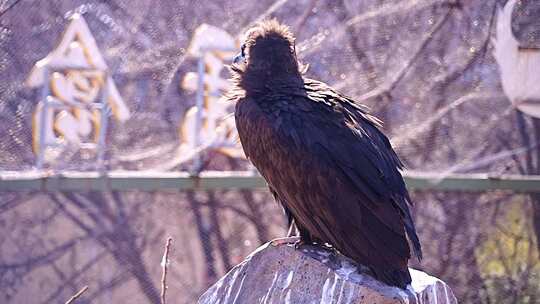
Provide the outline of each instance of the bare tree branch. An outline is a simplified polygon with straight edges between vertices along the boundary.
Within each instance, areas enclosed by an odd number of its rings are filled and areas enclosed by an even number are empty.
[[[168,287],[167,284],[167,276],[169,261],[169,254],[172,241],[172,237],[167,237],[165,248],[162,260],[162,267],[163,269],[161,281],[161,304],[166,304],[166,291]]]
[[[88,290],[88,286],[84,286],[81,290],[74,295],[67,301],[64,303],[69,304],[74,303],[78,298],[82,296],[82,294]]]

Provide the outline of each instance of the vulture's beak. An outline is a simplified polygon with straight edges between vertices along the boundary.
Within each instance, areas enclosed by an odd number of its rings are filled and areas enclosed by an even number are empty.
[[[245,58],[242,53],[238,53],[235,57],[234,55],[233,62],[233,64],[238,64],[242,62],[245,62]]]

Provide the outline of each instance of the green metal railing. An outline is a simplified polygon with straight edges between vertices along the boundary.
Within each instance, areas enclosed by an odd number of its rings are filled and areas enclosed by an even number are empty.
[[[93,172],[72,172],[50,173],[34,171],[23,172],[19,171],[0,171],[0,191],[91,191],[132,190],[152,191],[161,190],[184,190],[188,189],[197,190],[224,189],[266,189],[266,183],[262,177],[252,172],[226,171],[206,171],[197,176],[193,176],[186,172],[125,171]],[[493,176],[486,174],[449,174],[445,175],[430,173],[410,172],[404,172],[405,182],[410,190],[459,191],[476,192],[496,190],[508,190],[518,192],[540,192],[540,176],[507,175]]]

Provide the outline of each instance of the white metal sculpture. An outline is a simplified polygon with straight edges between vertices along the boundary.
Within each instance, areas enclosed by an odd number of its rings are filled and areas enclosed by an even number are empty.
[[[30,87],[42,87],[42,95],[34,113],[33,126],[33,147],[37,157],[37,167],[41,168],[46,160],[55,157],[47,153],[47,148],[57,147],[61,149],[69,144],[77,145],[82,148],[96,148],[99,167],[102,163],[108,114],[111,110],[116,120],[123,121],[129,119],[130,113],[121,97],[109,73],[108,68],[82,15],[76,14],[71,17],[70,22],[61,38],[59,45],[48,55],[36,63],[26,81],[26,85]]]
[[[200,165],[199,152],[205,149],[211,149],[232,157],[243,157],[243,150],[239,147],[234,119],[230,109],[231,105],[221,99],[222,94],[229,88],[229,82],[221,76],[225,62],[231,61],[238,48],[238,43],[234,38],[222,29],[204,24],[197,28],[188,50],[188,54],[198,58],[198,72],[188,72],[181,81],[181,88],[190,91],[196,91],[196,105],[188,109],[180,127],[180,132],[182,140],[180,151],[185,156],[183,160],[188,160],[188,155],[192,156],[195,163],[195,170],[199,169]]]
[[[529,115],[540,118],[540,48],[520,47],[519,43],[512,33],[511,24],[512,12],[518,0],[511,0],[502,8],[498,12],[496,37],[493,41],[494,45],[494,55],[500,68],[502,85],[505,93],[516,108]]]

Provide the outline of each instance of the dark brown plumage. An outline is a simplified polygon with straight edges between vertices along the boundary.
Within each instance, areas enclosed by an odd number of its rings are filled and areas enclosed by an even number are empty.
[[[248,32],[242,52],[245,58],[243,64],[233,64],[232,69],[236,86],[229,95],[236,103],[235,117],[240,139],[245,153],[266,180],[272,193],[294,220],[303,242],[329,243],[345,255],[370,268],[376,278],[388,284],[404,288],[411,280],[407,266],[410,255],[409,242],[417,256],[421,259],[421,249],[409,209],[411,202],[402,177],[398,170],[402,165],[386,137],[379,129],[381,123],[361,106],[322,82],[303,78],[294,47],[294,39],[288,28],[273,20],[260,23]]]

